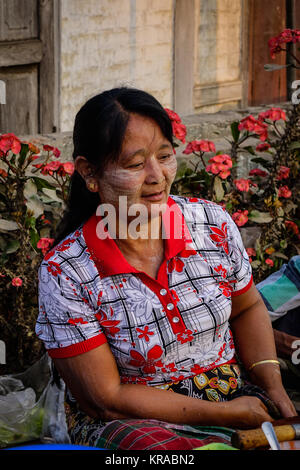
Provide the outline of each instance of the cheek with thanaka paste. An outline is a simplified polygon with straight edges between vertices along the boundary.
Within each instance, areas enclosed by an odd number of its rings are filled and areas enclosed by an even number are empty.
[[[118,202],[120,196],[129,196],[134,195],[142,186],[140,175],[131,171],[125,169],[119,168],[107,168],[102,176],[99,181],[100,195],[102,203],[109,202]]]

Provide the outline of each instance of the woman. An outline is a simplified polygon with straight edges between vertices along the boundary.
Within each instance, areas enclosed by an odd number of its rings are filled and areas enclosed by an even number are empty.
[[[202,443],[199,425],[206,425],[231,428],[253,428],[280,415],[286,417],[297,414],[282,385],[270,321],[265,307],[252,281],[251,268],[237,228],[227,213],[217,205],[207,201],[168,195],[176,173],[176,160],[173,149],[171,122],[166,112],[155,98],[140,90],[121,88],[105,92],[89,100],[77,114],[74,129],[74,147],[75,171],[71,185],[68,210],[62,221],[56,245],[45,257],[40,268],[40,312],[36,328],[68,389],[66,407],[71,442],[122,449],[193,449]],[[253,385],[244,383],[235,353],[247,371]],[[218,431],[212,439],[217,442],[226,442]],[[173,443],[164,447],[161,441]]]

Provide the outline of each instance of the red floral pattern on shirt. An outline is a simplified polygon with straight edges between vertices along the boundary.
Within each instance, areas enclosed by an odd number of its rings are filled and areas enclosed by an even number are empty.
[[[158,345],[154,345],[151,349],[147,351],[146,359],[139,351],[132,349],[130,351],[130,355],[132,359],[130,360],[129,364],[138,367],[142,368],[143,373],[148,374],[156,374],[156,367],[163,367],[163,363],[159,360],[163,353],[163,349]]]
[[[185,259],[189,257],[189,256],[193,256],[197,254],[197,253],[198,252],[193,249],[183,249],[180,253],[169,261],[168,266],[168,272],[170,273],[174,271],[181,272],[182,272],[185,265],[184,266],[184,262],[181,258]]]
[[[182,344],[189,342],[193,340],[193,332],[191,330],[187,329],[183,332],[181,332],[177,334],[177,341],[178,341]]]
[[[149,336],[153,335],[154,333],[150,331],[149,332],[149,327],[147,324],[144,329],[138,328],[137,326],[136,331],[141,334],[137,336],[139,337],[137,338],[141,338],[145,339],[146,342],[149,342]]]
[[[224,250],[226,254],[229,254],[228,246],[227,229],[227,222],[223,222],[221,229],[217,227],[213,227],[211,226],[209,227],[210,229],[213,233],[209,235],[211,239],[215,242],[217,247],[223,247]]]
[[[105,332],[111,336],[116,336],[114,335],[120,331],[120,330],[121,329],[116,326],[121,322],[117,320],[108,319],[106,313],[101,310],[95,314],[95,316],[99,322],[102,327],[106,330]],[[111,316],[113,315],[113,311],[111,307]]]
[[[59,264],[55,262],[49,260],[47,270],[55,277],[62,272]]]

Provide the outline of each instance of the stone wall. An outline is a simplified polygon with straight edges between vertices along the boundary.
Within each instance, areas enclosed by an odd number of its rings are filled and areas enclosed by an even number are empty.
[[[62,0],[61,5],[61,69],[60,73],[61,85],[60,99],[61,105],[61,131],[70,131],[73,125],[74,117],[81,105],[90,97],[103,90],[121,85],[130,85],[145,89],[156,96],[166,106],[171,107],[172,97],[173,0]]]

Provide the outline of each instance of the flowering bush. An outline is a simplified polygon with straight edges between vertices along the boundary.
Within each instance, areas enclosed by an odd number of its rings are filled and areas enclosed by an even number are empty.
[[[230,213],[236,224],[240,229],[252,264],[255,281],[258,282],[277,269],[292,256],[300,253],[299,244],[300,236],[299,231],[300,221],[299,213],[300,185],[298,176],[300,165],[299,157],[300,141],[300,107],[294,106],[287,116],[283,109],[275,107],[261,113],[255,117],[251,115],[231,124],[230,150],[217,152],[213,142],[204,140],[195,140],[188,143],[182,153],[194,156],[193,160],[182,164],[179,168],[176,180],[173,185],[172,192],[182,195],[198,197],[210,200],[220,205]],[[244,170],[240,166],[240,153],[248,154],[253,168],[241,178],[236,176]],[[246,234],[254,231],[254,240]],[[181,142],[186,142],[186,135],[182,137]],[[177,114],[176,123],[181,124]]]
[[[42,347],[34,332],[38,306],[37,287],[37,270],[43,256],[50,248],[54,240],[55,229],[66,201],[69,178],[74,170],[73,163],[64,163],[59,161],[60,153],[58,149],[48,145],[44,145],[42,150],[32,143],[22,142],[12,133],[0,135],[0,293],[1,297],[0,320],[0,339],[6,343],[6,369],[21,370],[35,361],[40,355]]]

